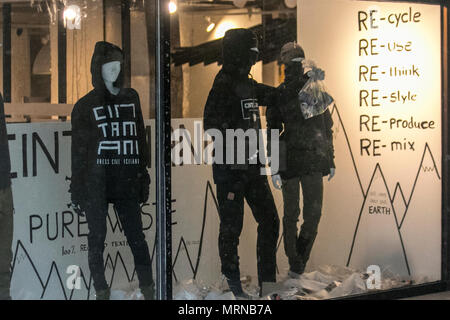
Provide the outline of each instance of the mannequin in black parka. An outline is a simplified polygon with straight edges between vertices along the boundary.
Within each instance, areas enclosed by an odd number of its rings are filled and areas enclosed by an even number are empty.
[[[283,46],[280,56],[280,61],[285,67],[285,80],[278,88],[278,97],[275,103],[267,107],[267,127],[269,136],[272,129],[278,129],[282,133],[280,137],[280,173],[272,176],[274,188],[282,190],[284,207],[283,224],[283,238],[285,251],[289,261],[290,269],[288,274],[292,277],[297,278],[303,273],[310,255],[317,233],[322,212],[323,192],[323,177],[329,174],[329,181],[335,175],[334,153],[332,129],[333,123],[329,109],[323,113],[308,119],[304,119],[300,106],[299,93],[310,78],[304,71],[302,62],[305,58],[305,54],[301,46],[291,41]],[[303,223],[299,233],[297,226],[300,213],[300,184],[303,197]],[[321,69],[313,68],[314,74],[320,74],[319,79],[324,77],[324,73]],[[270,136],[268,146],[270,154]]]

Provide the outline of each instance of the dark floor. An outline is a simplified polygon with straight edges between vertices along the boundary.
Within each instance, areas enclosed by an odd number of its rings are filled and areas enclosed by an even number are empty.
[[[402,299],[403,300],[450,300],[450,291],[446,291],[446,292],[435,293],[426,295],[413,297]]]

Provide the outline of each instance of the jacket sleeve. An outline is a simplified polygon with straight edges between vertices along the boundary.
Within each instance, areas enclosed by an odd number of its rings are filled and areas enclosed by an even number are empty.
[[[89,134],[88,136],[89,128],[89,117],[82,112],[81,103],[76,103],[71,114],[72,134],[71,157],[71,169],[72,173],[70,186],[71,198],[73,202],[78,202],[86,199],[86,181],[88,166],[88,152]]]
[[[333,131],[332,129],[333,125],[333,121],[329,109],[327,109],[324,114],[325,131],[327,140],[328,151],[330,164],[330,168],[335,168],[334,156],[333,135]]]
[[[277,92],[278,92],[277,88],[263,84],[255,82],[256,89],[256,93],[258,100],[259,105],[263,106],[267,106],[276,104],[277,96]]]
[[[140,188],[139,202],[144,203],[148,201],[151,180],[147,169],[149,165],[150,160],[149,145],[147,140],[147,136],[140,102],[139,94],[133,89],[133,94],[135,95],[136,111],[136,115],[137,119],[136,123],[137,127],[138,142],[139,152],[139,157],[140,171],[139,169],[137,180],[139,184]]]
[[[272,130],[278,130],[278,134],[282,134],[281,133],[283,129],[283,125],[277,99],[273,97],[277,97],[275,95],[271,98],[273,99],[270,104],[268,104],[266,112],[267,132],[267,156],[270,158],[272,154]]]
[[[222,148],[222,159],[218,158],[213,162],[217,163],[223,162],[220,166],[222,170],[231,170],[231,165],[226,164],[226,147],[227,147],[225,139],[226,135],[226,130],[233,128],[233,119],[229,107],[231,95],[230,92],[230,88],[232,85],[231,81],[224,76],[215,80],[211,90],[210,91],[205,105],[203,122],[205,133],[207,130],[214,129],[220,131],[223,139],[222,146],[214,141],[214,150],[213,157],[217,157],[217,148]]]
[[[149,145],[147,141],[147,135],[144,122],[143,117],[139,96],[137,92],[133,89],[135,95],[136,107],[136,112],[137,122],[136,120],[139,149],[139,154],[140,160],[139,162],[142,170],[146,170],[150,162]]]
[[[210,91],[205,105],[204,112],[204,130],[217,129],[223,132],[228,128],[230,128],[230,124],[228,122],[229,115],[227,115],[226,100],[227,102],[226,89],[226,84],[224,79],[216,79]]]

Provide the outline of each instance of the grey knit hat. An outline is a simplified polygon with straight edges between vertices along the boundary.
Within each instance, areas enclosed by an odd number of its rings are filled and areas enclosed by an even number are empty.
[[[303,59],[305,58],[305,54],[303,49],[298,43],[294,42],[288,42],[282,47],[280,55],[280,63],[282,64],[286,64],[290,62],[294,59],[299,58]]]

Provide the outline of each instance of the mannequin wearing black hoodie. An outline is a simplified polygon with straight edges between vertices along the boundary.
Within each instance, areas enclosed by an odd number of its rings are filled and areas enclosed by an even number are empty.
[[[13,206],[10,175],[10,160],[7,134],[3,99],[0,94],[0,300],[10,299],[10,272],[12,255],[11,248],[13,236]]]
[[[276,281],[276,246],[279,233],[279,220],[275,204],[267,181],[267,177],[260,174],[260,165],[247,163],[243,164],[223,164],[213,163],[213,170],[214,181],[217,187],[217,197],[219,204],[220,227],[219,236],[219,251],[222,267],[222,272],[227,279],[230,288],[237,297],[246,297],[241,288],[238,250],[239,238],[243,227],[244,197],[247,201],[258,224],[257,254],[258,276],[259,284]],[[223,54],[224,62],[223,67],[217,75],[207,100],[204,111],[204,130],[214,129],[220,130],[225,141],[225,130],[229,129],[256,130],[261,129],[259,109],[259,105],[267,105],[271,97],[275,95],[274,88],[260,84],[249,77],[249,73],[257,58],[257,38],[249,29],[233,29],[226,32],[223,41]],[[223,147],[215,144],[215,148],[222,148],[226,160],[226,151],[231,142],[226,140]]]
[[[153,284],[150,255],[143,231],[139,203],[144,203],[148,200],[150,179],[147,171],[148,157],[148,148],[139,97],[136,91],[130,88],[122,88],[123,77],[121,70],[113,87],[117,92],[112,92],[106,87],[101,68],[109,62],[119,61],[122,66],[123,58],[122,50],[115,45],[105,42],[97,42],[91,64],[92,81],[94,89],[76,103],[72,112],[72,177],[70,190],[73,204],[86,214],[89,231],[88,240],[89,250],[88,255],[89,265],[98,299],[109,299],[109,289],[105,278],[103,255],[106,232],[106,219],[108,212],[108,204],[113,203],[134,257],[135,266],[141,289],[146,299],[153,299]]]

